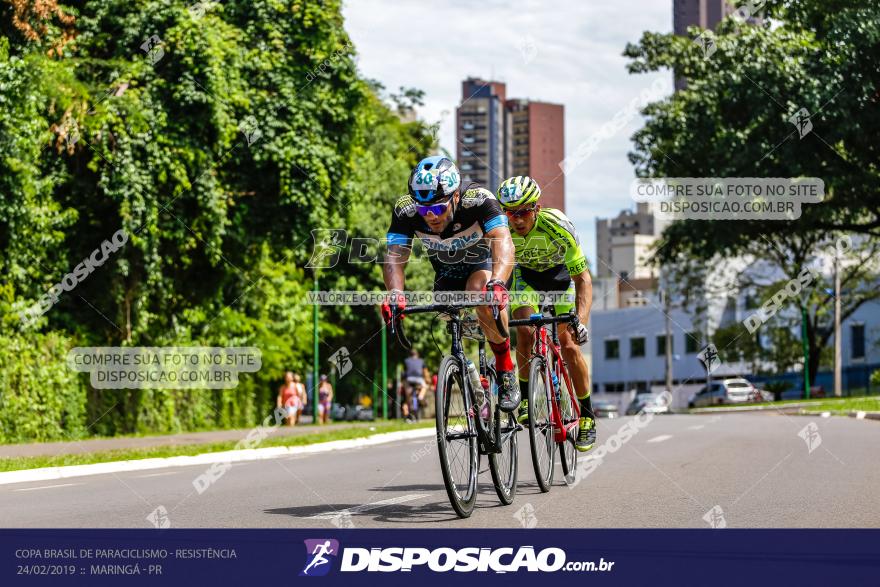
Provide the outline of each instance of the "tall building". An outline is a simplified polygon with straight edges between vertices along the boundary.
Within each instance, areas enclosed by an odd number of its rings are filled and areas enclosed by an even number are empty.
[[[608,309],[648,305],[650,296],[657,290],[657,270],[648,263],[652,247],[668,223],[655,217],[649,203],[638,203],[635,211],[625,209],[615,218],[610,219],[600,218],[596,219],[596,231],[597,263],[594,281],[603,292],[603,308]]]
[[[462,84],[462,101],[456,110],[457,122],[457,162],[462,174],[463,182],[473,181],[485,186],[494,193],[499,185],[509,174],[510,164],[508,160],[509,149],[508,145],[507,116],[505,106],[506,88],[504,83],[483,80],[478,78],[468,78]]]
[[[704,29],[713,29],[725,17],[732,13],[736,8],[731,0],[673,0],[673,28],[676,35],[686,36],[688,26],[698,26]]]
[[[595,270],[598,277],[620,277],[634,279],[653,277],[652,270],[646,263],[648,251],[668,223],[655,217],[649,203],[638,203],[635,211],[625,209],[614,219],[596,218],[596,240],[598,265]]]
[[[542,205],[565,211],[565,178],[558,163],[564,159],[564,105],[518,99],[507,100],[507,109],[510,115],[510,126],[512,137],[512,175],[527,175],[535,179],[542,190]]]
[[[692,26],[698,26],[704,29],[713,29],[725,17],[734,11],[735,7],[730,0],[673,0],[673,30],[676,35],[687,36],[687,27]],[[674,85],[676,91],[683,89],[688,85],[683,78],[675,78]]]
[[[528,175],[534,178],[542,188],[542,203],[546,206],[565,210],[565,179],[558,164],[564,159],[564,105],[518,99],[507,99],[505,83],[469,78],[462,83],[462,100],[457,110],[457,160],[464,182],[477,182],[494,192],[505,178],[514,175]]]

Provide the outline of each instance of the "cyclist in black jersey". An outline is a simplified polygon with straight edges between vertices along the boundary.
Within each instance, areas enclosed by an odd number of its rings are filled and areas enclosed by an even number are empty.
[[[401,196],[395,204],[387,237],[387,253],[384,265],[384,279],[389,295],[381,310],[387,323],[391,320],[391,305],[404,309],[405,268],[411,251],[412,238],[417,237],[426,248],[435,273],[434,291],[465,291],[490,293],[501,311],[508,302],[506,285],[514,266],[514,249],[506,218],[493,194],[484,188],[472,186],[462,189],[460,172],[449,158],[439,156],[423,158],[410,174],[408,195]],[[479,306],[477,312],[481,327],[495,356],[495,367],[500,385],[499,406],[506,412],[514,411],[520,403],[520,392],[510,352],[509,338],[502,337],[494,322],[490,306]],[[508,320],[507,313],[501,312],[501,319],[506,329]]]

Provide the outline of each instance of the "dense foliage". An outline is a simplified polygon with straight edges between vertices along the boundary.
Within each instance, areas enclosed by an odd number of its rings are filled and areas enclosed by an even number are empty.
[[[758,282],[745,273],[738,285],[763,303],[805,269],[819,264],[821,252],[846,233],[854,236],[858,250],[843,262],[844,320],[863,304],[877,299],[877,249],[880,236],[880,154],[875,137],[880,133],[880,3],[876,0],[772,0],[736,3],[743,8],[723,21],[712,34],[693,26],[686,37],[646,32],[638,43],[626,48],[633,74],[667,69],[687,86],[669,98],[646,106],[647,123],[634,135],[635,150],[630,156],[640,177],[751,177],[784,178],[817,177],[824,181],[826,197],[821,204],[803,204],[801,217],[795,220],[680,220],[666,227],[654,260],[666,269],[676,267],[692,281],[681,285],[687,291],[707,285],[694,283],[732,258],[748,259],[752,276],[757,266],[767,278]],[[829,271],[825,266],[825,278],[814,280],[805,295],[809,370],[815,374],[833,331]],[[794,299],[792,312],[780,314],[765,332],[780,371],[793,364],[801,321],[799,301]],[[749,336],[740,324],[719,338],[738,343],[748,359]],[[804,109],[813,127],[801,137],[791,118]],[[710,45],[697,42],[711,34]]]
[[[303,301],[315,275],[308,267],[314,228],[344,228],[357,235],[382,238],[391,204],[403,188],[408,169],[437,143],[430,127],[421,122],[404,123],[380,97],[381,87],[358,76],[355,50],[344,30],[338,0],[320,2],[268,0],[184,3],[166,0],[68,2],[0,2],[0,314],[5,352],[0,389],[1,440],[190,429],[254,424],[270,407],[284,369],[308,371],[312,358],[312,307]],[[263,368],[232,391],[92,391],[85,380],[64,370],[64,355],[71,346],[166,345],[247,345],[261,348]],[[373,307],[322,308],[322,370],[330,370],[325,358],[344,341],[367,341],[378,332],[379,318]],[[55,285],[120,229],[128,235],[127,243],[35,320],[20,319]],[[320,275],[322,288],[379,289],[381,274],[374,265],[341,265]],[[375,339],[367,352],[353,353],[356,370],[342,383],[343,395],[370,391],[376,366]]]

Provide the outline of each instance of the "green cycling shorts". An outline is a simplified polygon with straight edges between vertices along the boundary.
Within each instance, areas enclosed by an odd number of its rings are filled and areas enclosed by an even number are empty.
[[[555,315],[559,316],[570,312],[575,309],[575,289],[574,282],[569,278],[568,282],[556,281],[552,284],[545,284],[539,289],[534,287],[523,279],[519,266],[516,267],[513,274],[510,290],[512,297],[510,305],[512,313],[523,307],[530,307],[534,313],[538,313],[540,301],[539,292],[545,291],[550,292],[564,292],[564,302],[555,304]]]

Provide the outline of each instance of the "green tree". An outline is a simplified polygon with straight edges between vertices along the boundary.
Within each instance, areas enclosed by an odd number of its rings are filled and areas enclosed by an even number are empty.
[[[421,121],[403,123],[379,95],[377,86],[357,74],[355,50],[344,29],[339,2],[239,0],[188,7],[173,1],[61,3],[0,2],[0,229],[0,318],[17,345],[39,345],[50,336],[74,345],[254,345],[263,350],[263,368],[234,390],[193,392],[138,390],[107,393],[88,389],[82,423],[106,414],[91,432],[188,429],[248,424],[262,419],[284,369],[304,370],[311,362],[311,308],[304,299],[314,275],[307,267],[314,228],[344,228],[350,233],[382,238],[392,203],[416,160],[437,145],[431,125]],[[374,308],[334,308],[322,312],[322,357],[343,343],[372,340],[379,322]],[[20,315],[121,228],[129,241],[34,322],[22,321]],[[325,289],[379,288],[382,276],[374,264],[345,264],[321,277]],[[376,366],[375,354],[363,352],[357,356],[358,370],[368,378]],[[37,390],[26,384],[13,387],[21,403],[33,402]],[[405,99],[420,100],[418,90],[406,90]],[[85,427],[65,424],[62,428],[82,434]]]
[[[877,89],[880,85],[880,23],[875,6],[850,0],[829,3],[816,0],[769,0],[761,25],[745,25],[729,17],[719,25],[714,38],[714,54],[704,53],[694,39],[703,32],[693,27],[686,38],[668,34],[645,33],[638,44],[626,46],[633,74],[669,68],[675,77],[687,80],[687,88],[645,108],[646,125],[634,135],[635,148],[630,157],[641,177],[821,177],[827,195],[821,204],[805,204],[800,218],[789,221],[676,221],[664,230],[662,245],[656,252],[656,262],[662,266],[688,262],[712,267],[736,257],[770,261],[769,280],[777,281],[780,271],[787,283],[813,261],[818,248],[843,231],[859,232],[874,240],[880,233],[880,199],[877,145],[868,138],[880,128]],[[810,309],[807,324],[810,370],[814,373],[831,332],[829,327],[827,283],[817,282],[807,303]],[[877,297],[870,284],[877,276],[861,268],[851,274],[851,289],[859,293],[846,301],[845,317],[863,302]],[[789,118],[803,108],[809,112],[813,130],[801,138]]]

